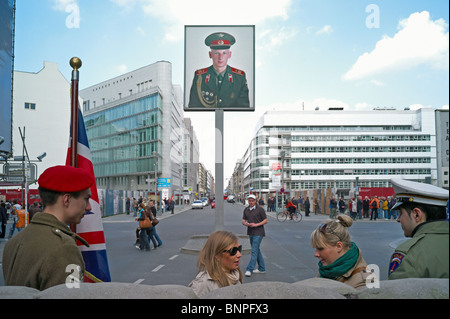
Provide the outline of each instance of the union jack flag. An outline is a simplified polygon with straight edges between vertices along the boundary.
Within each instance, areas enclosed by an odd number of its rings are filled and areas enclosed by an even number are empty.
[[[85,264],[85,271],[84,282],[110,282],[111,280],[107,256],[106,247],[98,195],[95,181],[91,188],[91,194],[90,203],[93,210],[86,213],[80,224],[76,225],[76,230],[77,234],[88,242],[90,246],[86,247],[83,243],[77,241],[77,245],[81,251]],[[90,171],[94,176],[94,172],[91,155],[83,118],[80,108],[78,106],[78,123],[77,166]],[[70,165],[71,151],[71,146],[69,142],[69,146],[66,161],[66,165]]]

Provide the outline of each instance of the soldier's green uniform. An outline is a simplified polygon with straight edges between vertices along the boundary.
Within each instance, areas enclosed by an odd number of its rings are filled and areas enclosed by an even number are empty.
[[[397,247],[392,256],[390,262],[388,279],[415,278],[449,278],[449,222],[445,219],[445,207],[448,203],[449,194],[447,190],[428,184],[393,178],[391,182],[397,197],[397,202],[390,210],[402,209],[405,205],[409,207],[404,209],[398,220],[402,225],[405,235],[412,238]],[[413,212],[407,213],[412,207],[426,206],[434,210],[434,215],[426,216],[426,220],[420,219],[420,224],[411,217]]]
[[[37,213],[31,221],[30,225],[9,240],[5,246],[3,256],[3,270],[6,286],[27,286],[40,290],[44,290],[53,286],[66,283],[66,279],[74,269],[67,270],[67,266],[76,265],[80,267],[78,273],[73,275],[83,281],[83,277],[85,270],[85,265],[79,248],[78,248],[75,239],[79,240],[88,246],[87,242],[76,234],[71,232],[69,228],[52,215],[47,213]]]
[[[418,226],[412,238],[397,247],[391,258],[389,270],[389,275],[388,279],[415,278],[449,278],[449,221],[433,221],[424,223]]]
[[[194,79],[191,87],[190,94],[189,107],[212,107],[216,108],[229,107],[249,107],[249,91],[245,74],[245,72],[238,69],[227,66],[226,71],[219,76],[212,66],[208,68],[200,69],[195,72]]]

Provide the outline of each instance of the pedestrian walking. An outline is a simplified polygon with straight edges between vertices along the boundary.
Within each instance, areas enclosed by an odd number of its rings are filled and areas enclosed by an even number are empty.
[[[137,200],[133,197],[132,201],[133,213],[133,217],[137,217],[137,214],[138,204]]]
[[[330,212],[330,216],[329,216],[331,219],[336,217],[337,205],[337,203],[335,199],[335,196],[332,196],[329,203]]]
[[[311,235],[310,240],[312,246],[315,250],[314,257],[319,258],[319,273],[318,277],[339,281],[358,289],[365,287],[366,283],[366,279],[370,273],[366,272],[367,264],[363,258],[362,253],[355,243],[351,241],[350,235],[347,229],[354,223],[350,216],[339,214],[336,220],[329,220],[317,227]]]
[[[346,205],[343,197],[341,197],[341,199],[339,201],[339,210],[340,214],[344,214],[346,209]]]
[[[317,215],[320,211],[320,205],[317,198],[314,198],[314,214]]]
[[[241,284],[243,279],[242,273],[240,269],[240,262],[242,247],[239,243],[237,237],[232,233],[225,231],[216,231],[211,234],[200,253],[197,262],[197,266],[198,272],[196,277],[189,285],[199,298],[211,291],[223,287]]]
[[[367,197],[369,196],[365,196],[365,197],[363,201],[363,217],[365,218],[369,218],[370,202],[369,198]]]
[[[149,206],[151,210],[152,217],[151,222],[152,220],[153,230],[153,235],[156,240],[158,243],[157,247],[161,246],[163,244],[162,241],[157,233],[155,220],[158,220],[156,219],[157,213],[156,209],[154,206],[154,201],[152,200],[149,201]]]
[[[168,204],[168,208],[171,212],[171,214],[174,214],[174,209],[175,205],[174,200],[171,199]]]
[[[0,238],[5,238],[6,227],[8,216],[7,218],[7,213],[6,204],[2,201],[1,200],[0,207],[0,211],[1,229]]]
[[[85,240],[69,229],[68,224],[79,224],[86,213],[92,210],[89,200],[91,194],[89,189],[95,182],[94,176],[84,169],[67,166],[54,166],[45,170],[38,179],[40,197],[44,207],[44,211],[35,215],[32,220],[30,225],[5,243],[3,258],[3,272],[6,286],[26,286],[40,290],[66,283],[68,278],[67,266],[76,267],[77,271],[71,274],[78,280],[82,282],[84,277],[85,265],[80,250],[77,245],[76,240],[89,247]]]
[[[131,205],[130,198],[128,197],[127,196],[126,201],[125,210],[127,215],[131,214],[130,213],[130,209]]]
[[[390,210],[399,209],[400,213],[397,220],[401,225],[405,237],[411,238],[398,246],[395,250],[390,260],[389,273],[388,279],[417,278],[449,278],[449,223],[446,219],[446,206],[448,205],[449,191],[429,184],[421,183],[398,179],[391,180],[397,199],[397,204]]]
[[[310,211],[310,204],[309,197],[306,197],[306,199],[304,203],[305,215],[305,217],[309,217]]]
[[[265,268],[265,264],[263,256],[260,250],[260,246],[265,233],[264,225],[268,222],[267,218],[266,213],[263,208],[256,204],[256,197],[253,195],[249,195],[247,198],[249,206],[244,209],[242,224],[247,227],[247,235],[249,235],[251,247],[251,258],[249,263],[246,269],[245,276],[249,277],[254,273],[264,273],[266,269]],[[255,270],[256,264],[258,264],[258,268]]]
[[[135,218],[136,221],[139,221],[139,246],[135,246],[142,251],[149,251],[150,249],[148,238],[149,228],[153,226],[151,226],[151,222],[147,216],[145,212],[145,205],[143,201],[138,207],[139,211],[139,217]]]

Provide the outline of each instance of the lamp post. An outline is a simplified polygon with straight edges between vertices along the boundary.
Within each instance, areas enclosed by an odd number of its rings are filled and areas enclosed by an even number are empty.
[[[155,202],[155,208],[157,212],[158,208],[157,191],[157,161],[158,163],[157,156],[157,152],[153,151],[152,154],[153,155],[155,160],[154,162],[154,166],[155,182],[155,199],[154,204]]]
[[[43,153],[37,157],[38,161],[34,160],[34,161],[30,160],[26,146],[25,141],[25,126],[23,129],[23,134],[21,129],[19,126],[19,131],[23,144],[23,153],[21,157],[16,157],[14,158],[16,159],[20,159],[22,161],[23,177],[23,185],[24,191],[22,200],[24,201],[24,208],[27,212],[28,200],[28,187],[29,189],[28,180],[28,170],[29,166],[27,166],[33,162],[41,162],[42,160],[47,154],[46,152]]]

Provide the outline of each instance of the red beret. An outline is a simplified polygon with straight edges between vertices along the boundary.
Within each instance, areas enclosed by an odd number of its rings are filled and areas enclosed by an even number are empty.
[[[38,180],[39,186],[46,189],[59,192],[68,192],[68,193],[81,191],[90,188],[94,184],[95,180],[93,174],[86,170],[82,168],[76,168],[69,166],[54,166],[45,170],[40,176]]]

